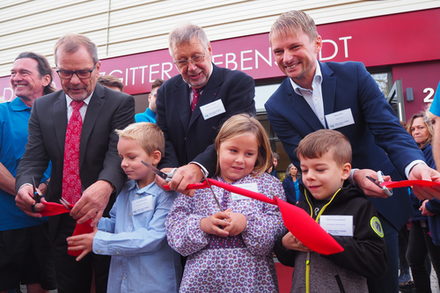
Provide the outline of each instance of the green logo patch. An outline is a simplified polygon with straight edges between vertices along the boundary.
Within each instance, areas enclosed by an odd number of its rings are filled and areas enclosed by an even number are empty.
[[[383,238],[384,236],[384,234],[382,226],[380,221],[377,216],[373,216],[370,220],[370,225],[372,229],[379,237]]]

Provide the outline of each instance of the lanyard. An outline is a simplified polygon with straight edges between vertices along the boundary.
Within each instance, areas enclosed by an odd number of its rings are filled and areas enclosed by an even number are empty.
[[[305,281],[306,293],[310,293],[310,255],[311,257],[310,250],[307,254],[305,265],[306,265],[305,274]],[[322,215],[325,210],[334,199],[339,192],[340,192],[341,188],[339,188],[333,195],[328,203],[325,204],[321,209],[316,217],[315,221],[318,223],[319,221],[320,216]],[[307,195],[307,190],[305,189],[304,191],[306,200],[310,208],[310,215],[313,219],[313,207]]]

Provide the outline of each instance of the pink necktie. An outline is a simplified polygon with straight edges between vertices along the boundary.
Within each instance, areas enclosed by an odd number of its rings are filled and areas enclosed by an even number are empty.
[[[200,88],[192,88],[193,94],[193,98],[191,104],[191,111],[195,111],[194,110],[198,102],[200,95],[200,93],[202,89]]]
[[[84,102],[82,101],[72,101],[71,104],[73,111],[67,126],[65,139],[63,171],[62,188],[62,197],[72,204],[75,204],[79,199],[81,197],[82,189],[79,164],[80,156],[80,140],[82,125],[82,118],[79,110],[83,106]]]

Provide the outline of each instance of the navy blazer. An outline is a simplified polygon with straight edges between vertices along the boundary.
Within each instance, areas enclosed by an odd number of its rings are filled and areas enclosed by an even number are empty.
[[[216,154],[213,144],[216,136],[223,122],[234,114],[247,113],[252,115],[256,114],[254,99],[255,92],[254,81],[251,77],[240,71],[234,71],[213,65],[213,70],[208,82],[202,92],[195,110],[191,113],[190,104],[190,88],[180,75],[175,76],[164,83],[158,90],[157,105],[157,123],[164,133],[166,142],[165,156],[161,162],[160,167],[178,167],[193,161],[200,163],[212,174],[216,171]],[[199,107],[220,99],[225,107],[225,112],[205,120]]]
[[[424,160],[423,154],[418,148],[413,139],[400,125],[398,119],[374,80],[361,62],[348,62],[340,63],[328,62],[320,64],[322,76],[322,92],[325,115],[350,108],[354,120],[354,124],[335,129],[346,135],[350,142],[353,150],[353,157],[352,164],[354,168],[367,168],[375,170],[381,170],[386,174],[390,174],[395,181],[405,178],[404,168],[413,160]],[[300,166],[295,151],[301,139],[308,134],[324,127],[303,97],[296,94],[291,85],[289,79],[285,79],[265,105],[271,125],[283,144],[287,153],[294,164]],[[408,196],[406,192],[395,190],[394,195],[387,199],[369,198],[381,214],[397,228],[404,224],[408,218],[410,209]]]

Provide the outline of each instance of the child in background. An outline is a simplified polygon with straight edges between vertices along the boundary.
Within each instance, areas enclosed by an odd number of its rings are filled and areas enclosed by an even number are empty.
[[[157,166],[164,151],[164,136],[158,125],[143,122],[131,124],[123,130],[116,130],[119,136],[119,141],[117,147],[119,155],[122,159],[121,166],[129,179],[118,196],[115,203],[110,212],[110,218],[103,218],[99,221],[98,230],[93,233],[74,236],[67,238],[69,249],[74,250],[83,250],[82,254],[76,259],[79,260],[89,252],[93,250],[95,254],[112,255],[108,281],[108,292],[162,292],[166,293],[178,291],[181,273],[181,263],[180,256],[168,246],[166,239],[165,221],[168,213],[176,196],[174,192],[166,192],[154,183],[155,175],[149,167],[143,165],[141,161]]]
[[[359,189],[343,182],[350,176],[352,152],[350,144],[346,137],[338,131],[323,129],[307,135],[300,143],[296,151],[300,162],[302,173],[302,181],[306,188],[304,192],[305,200],[299,202],[299,206],[308,212],[328,232],[333,235],[337,242],[345,249],[342,253],[326,256],[312,252],[289,232],[277,244],[275,250],[279,260],[283,263],[288,264],[294,260],[295,272],[293,277],[292,292],[368,292],[366,277],[380,276],[386,269],[385,245],[383,238],[383,232],[380,221],[374,208]]]
[[[197,190],[194,196],[179,195],[170,211],[166,224],[168,241],[171,247],[187,258],[181,285],[180,292],[214,292],[278,292],[272,253],[274,242],[285,232],[278,207],[229,192],[216,186],[212,186],[213,193],[209,188]],[[265,172],[272,164],[270,144],[264,129],[256,119],[243,114],[230,117],[224,124],[215,139],[217,155],[217,180],[262,193],[271,198],[275,196],[285,199],[283,189],[279,180]],[[213,191],[219,203],[214,198]]]

